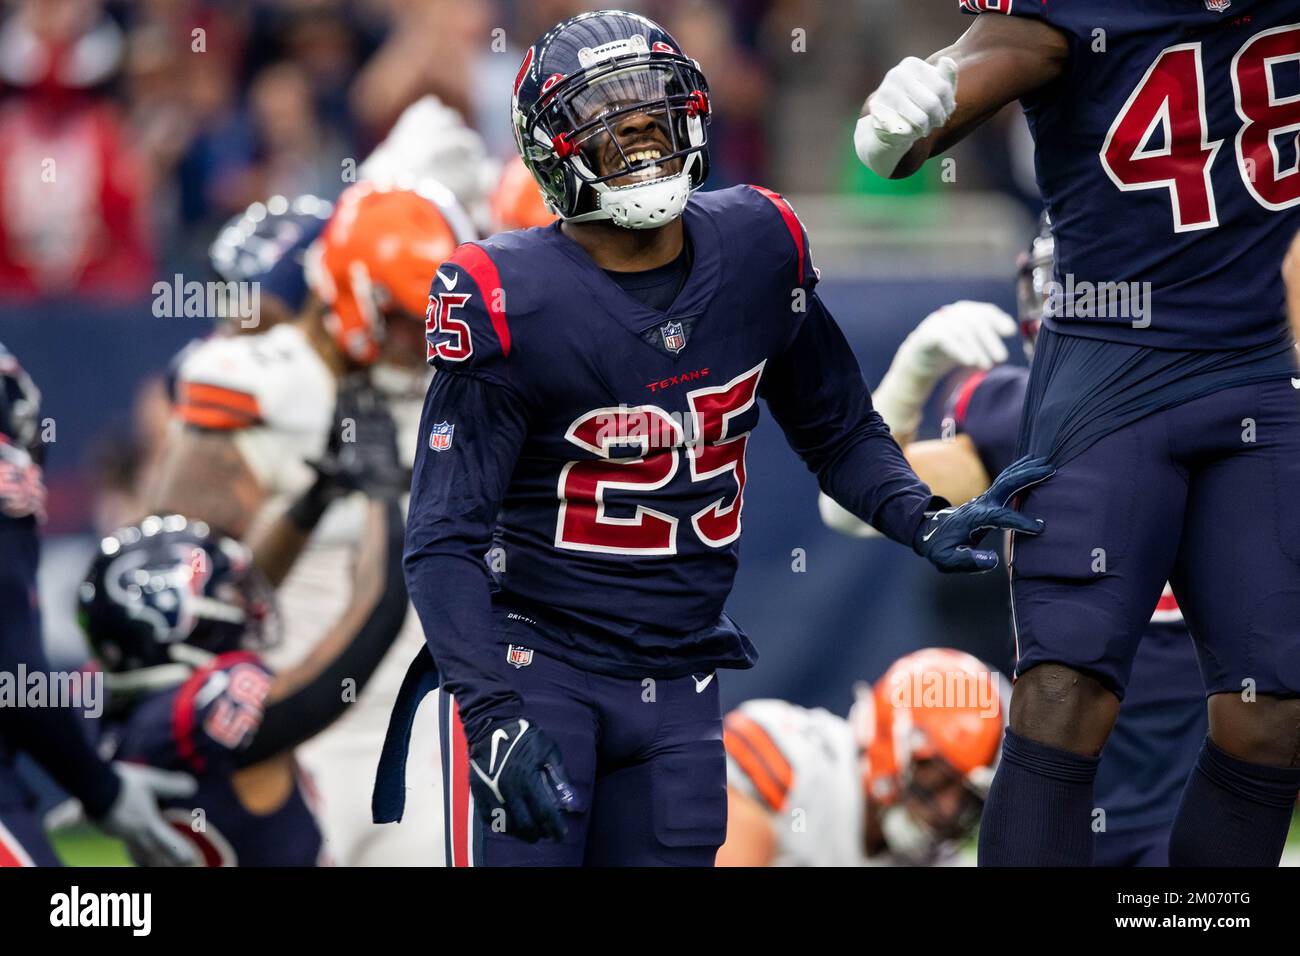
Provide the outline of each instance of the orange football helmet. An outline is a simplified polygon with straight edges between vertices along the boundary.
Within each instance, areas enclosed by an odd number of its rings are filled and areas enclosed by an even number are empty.
[[[384,336],[386,316],[403,313],[421,321],[425,313],[431,281],[437,269],[470,234],[466,218],[449,192],[427,180],[412,188],[361,181],[343,192],[325,229],[306,257],[306,273],[309,286],[328,308],[326,327],[344,354],[358,365],[369,365],[377,359]]]
[[[496,228],[501,231],[507,231],[549,225],[558,218],[547,206],[538,185],[520,157],[515,156],[505,166],[491,197],[491,216]]]
[[[874,686],[861,685],[850,718],[865,759],[864,775],[868,796],[887,805],[898,800],[912,765],[918,761],[940,759],[961,776],[967,788],[982,798],[987,792],[1000,752],[1010,697],[1009,683],[999,672],[966,653],[951,649],[929,648],[906,655],[894,663]]]

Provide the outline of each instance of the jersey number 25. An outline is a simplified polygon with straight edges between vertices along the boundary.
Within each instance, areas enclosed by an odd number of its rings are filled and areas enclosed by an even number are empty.
[[[721,548],[733,543],[740,535],[745,481],[745,457],[749,433],[731,435],[732,419],[753,407],[765,362],[723,385],[690,391],[686,396],[695,433],[687,443],[680,423],[662,407],[651,405],[597,409],[577,419],[565,433],[568,440],[601,458],[566,463],[558,481],[559,509],[554,546],[569,550],[628,555],[669,555],[677,553],[678,516],[639,503],[631,517],[619,518],[606,514],[605,497],[608,490],[636,491],[644,495],[665,488],[676,475],[684,454],[692,482],[706,481],[730,472],[735,484],[734,496],[720,498],[689,516],[696,536],[707,546]],[[643,455],[630,460],[610,458],[612,447],[638,447]]]

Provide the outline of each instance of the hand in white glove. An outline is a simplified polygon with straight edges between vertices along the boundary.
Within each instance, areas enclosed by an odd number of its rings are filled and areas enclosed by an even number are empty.
[[[1003,310],[991,304],[963,300],[941,308],[929,315],[907,337],[898,350],[885,377],[872,395],[875,406],[895,434],[911,434],[919,424],[921,411],[930,393],[941,378],[956,368],[967,367],[987,370],[1008,360],[1009,354],[1003,339],[1017,334],[1017,323]]]
[[[188,797],[197,789],[196,781],[188,775],[122,762],[114,762],[113,768],[121,782],[119,795],[104,817],[95,822],[106,832],[126,842],[132,858],[141,865],[156,866],[197,866],[198,859],[193,848],[161,815],[157,804],[160,799]]]
[[[855,133],[855,148],[861,161],[880,176],[889,177],[912,146],[944,126],[955,111],[958,66],[950,57],[942,57],[934,65],[915,57],[908,57],[889,71],[879,87],[868,100],[868,112],[859,120]]]

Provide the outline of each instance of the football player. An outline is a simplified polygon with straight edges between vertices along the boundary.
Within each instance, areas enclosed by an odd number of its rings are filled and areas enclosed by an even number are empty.
[[[283,647],[268,651],[268,662],[278,671],[303,659],[347,606],[350,580],[364,523],[365,502],[355,495],[333,503],[311,536],[265,533],[273,518],[317,480],[312,466],[330,442],[338,396],[385,357],[423,367],[422,331],[429,275],[472,230],[450,194],[430,181],[408,189],[362,182],[346,189],[309,257],[309,294],[299,318],[257,335],[214,338],[187,356],[179,368],[176,413],[180,426],[162,467],[163,480],[151,503],[153,512],[183,514],[237,540],[253,534],[256,563],[276,585],[286,627]],[[441,837],[436,804],[429,800],[402,828],[378,828],[369,822],[370,773],[405,663],[424,641],[413,614],[401,640],[357,704],[335,725],[302,748],[299,755],[323,794],[321,820],[331,858],[342,865],[428,863],[440,855]],[[404,460],[411,461],[425,377],[420,373],[420,391],[409,404],[392,398],[387,403],[397,421]],[[437,786],[435,709],[426,714],[429,759],[411,762],[411,787],[433,792]],[[369,427],[358,410],[351,426],[358,434]]]
[[[346,612],[321,636],[306,659],[276,675],[260,655],[278,635],[272,589],[245,546],[180,515],[154,516],[106,537],[79,591],[80,622],[106,674],[110,699],[105,743],[121,761],[194,774],[197,792],[165,802],[165,816],[208,866],[316,865],[329,859],[316,821],[311,781],[299,772],[293,749],[335,721],[358,696],[400,631],[409,608],[401,570],[403,527],[395,429],[370,421],[351,444],[336,442],[318,466],[322,477],[277,521],[287,526],[281,538],[296,541],[321,518],[323,502],[353,490],[367,495],[365,526]]]
[[[437,664],[451,733],[445,776],[453,863],[711,865],[726,832],[725,766],[715,669],[751,667],[757,652],[723,608],[737,566],[747,449],[763,398],[789,441],[828,491],[863,518],[947,571],[988,570],[997,554],[977,547],[984,528],[1013,527],[1036,534],[1038,522],[1005,506],[1014,493],[1050,473],[1036,462],[1023,463],[981,497],[953,509],[917,479],[877,414],[843,336],[819,299],[806,233],[786,200],[768,190],[747,186],[692,196],[707,176],[708,86],[699,67],[660,26],[639,15],[605,10],[565,20],[529,48],[516,79],[512,112],[520,153],[562,222],[462,246],[434,276],[428,319],[429,359],[437,370],[424,407],[408,524],[407,581],[432,652],[417,658],[393,718],[399,731]],[[399,817],[403,795],[391,760],[378,778],[377,818]]]
[[[25,786],[13,762],[20,752],[29,755],[81,804],[88,816],[107,832],[126,841],[135,857],[156,865],[187,865],[196,861],[195,853],[166,824],[155,801],[193,795],[196,781],[181,773],[166,773],[125,763],[105,763],[93,750],[74,710],[66,706],[20,706],[12,699],[0,704],[0,867],[59,865],[37,813],[35,797]],[[55,675],[43,650],[36,578],[39,553],[38,524],[44,517],[45,492],[40,463],[44,446],[40,439],[39,392],[12,354],[0,345],[0,652],[0,673],[10,687],[5,696],[28,693],[30,679],[37,674]]]
[[[1056,247],[1053,304],[1036,347],[1018,450],[1048,457],[1058,472],[1019,502],[1045,517],[1051,533],[1033,540],[1013,535],[1011,564],[1018,678],[1004,753],[979,833],[981,861],[991,865],[1086,865],[1094,859],[1093,786],[1100,754],[1117,716],[1139,642],[1169,580],[1196,641],[1208,697],[1209,730],[1169,838],[1172,865],[1277,865],[1300,781],[1300,500],[1300,394],[1279,266],[1300,224],[1300,182],[1290,153],[1275,144],[1300,122],[1295,62],[1300,55],[1300,23],[1289,0],[1033,3],[1017,0],[959,0],[977,19],[962,37],[927,60],[910,57],[892,69],[866,103],[856,136],[859,157],[881,176],[905,177],[1013,100],[1021,100],[1035,143],[1038,184],[1053,224]]]
[[[873,398],[917,473],[937,492],[957,502],[985,490],[991,477],[1012,461],[1029,374],[1027,367],[1006,364],[1007,353],[1001,337],[1015,334],[1016,323],[1000,309],[988,303],[959,302],[932,313],[906,338]],[[1128,690],[1099,766],[1095,789],[1096,807],[1106,815],[1097,819],[1096,866],[1167,866],[1170,830],[1182,792],[1206,732],[1204,689],[1190,636],[1171,590],[1167,586],[1138,647]],[[1019,327],[1029,356],[1040,328],[1054,261],[1054,245],[1047,219],[1020,262],[1018,280]],[[972,369],[952,392],[945,415],[943,440],[912,441],[922,407],[935,385],[956,368]],[[826,524],[844,533],[861,536],[870,529],[823,494],[818,503]]]
[[[728,789],[727,839],[717,856],[718,866],[928,866],[954,863],[961,842],[974,832],[1000,748],[1009,694],[1005,678],[973,657],[955,650],[931,648],[909,654],[895,662],[874,686],[860,684],[847,721],[823,709],[807,709],[779,700],[748,701],[724,718]]]

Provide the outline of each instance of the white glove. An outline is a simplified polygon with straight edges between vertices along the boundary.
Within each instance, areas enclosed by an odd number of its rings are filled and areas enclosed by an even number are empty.
[[[882,177],[890,177],[905,154],[917,143],[945,125],[955,110],[958,67],[954,60],[944,56],[934,65],[915,57],[908,57],[889,71],[878,89],[868,99],[868,113],[859,120],[855,133],[856,154],[864,164]]]
[[[917,429],[925,401],[939,380],[954,369],[964,367],[987,370],[1008,361],[1008,350],[1002,339],[1016,335],[1017,323],[1003,310],[989,303],[959,301],[931,313],[907,337],[897,351],[888,371],[872,395],[874,405],[894,434],[910,434]]]
[[[820,517],[824,525],[830,529],[847,536],[860,538],[883,537],[876,529],[843,507],[823,492],[819,492],[818,504]]]
[[[186,774],[159,770],[155,768],[117,761],[112,765],[121,783],[119,795],[104,817],[95,822],[106,832],[126,842],[132,859],[145,866],[197,866],[198,859],[193,847],[161,816],[157,803],[159,799],[190,797],[197,789],[196,781]]]

